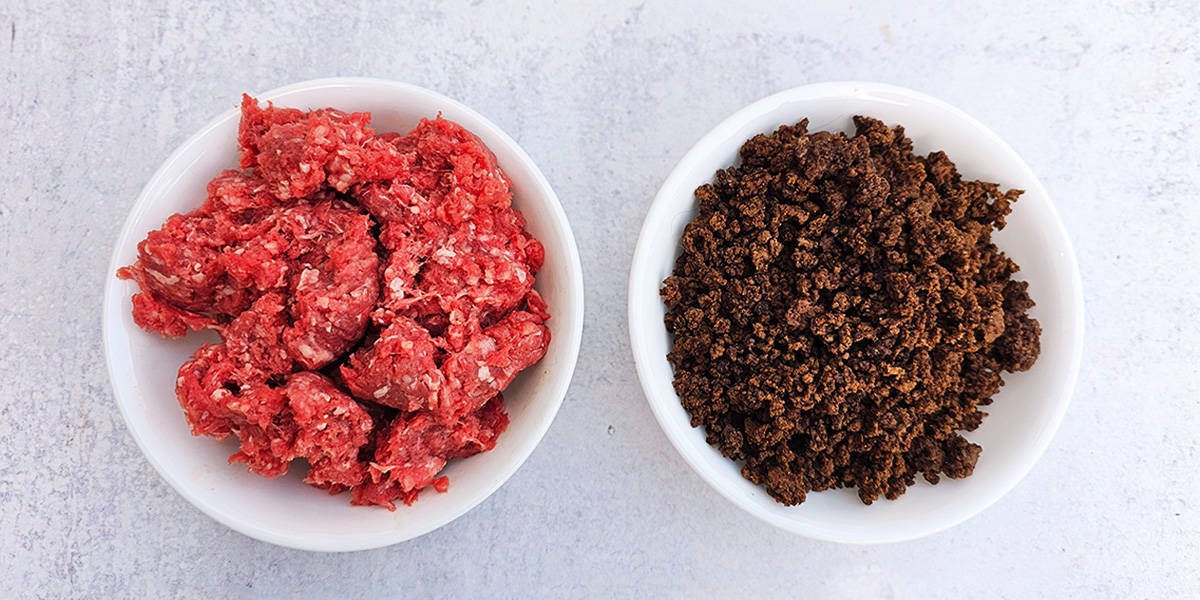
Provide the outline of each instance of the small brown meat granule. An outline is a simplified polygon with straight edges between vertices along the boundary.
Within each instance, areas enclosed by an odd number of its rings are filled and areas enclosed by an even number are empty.
[[[901,126],[890,129],[878,120],[855,116],[856,134],[807,133],[807,120],[749,140],[740,148],[740,165],[716,172],[714,183],[698,187],[699,215],[685,227],[680,255],[661,292],[668,309],[666,325],[675,338],[668,358],[675,370],[674,386],[695,426],[704,426],[708,442],[730,459],[744,461],[743,475],[786,506],[804,502],[807,492],[854,486],[864,503],[899,497],[920,473],[933,484],[943,475],[958,479],[971,474],[982,449],[960,434],[977,428],[986,414],[980,410],[1002,386],[1001,372],[1029,370],[1039,353],[1040,324],[1025,314],[1033,305],[1025,283],[1010,278],[1019,268],[990,241],[993,228],[1000,228],[1021,190],[1000,191],[997,184],[964,180],[944,152],[917,157]]]

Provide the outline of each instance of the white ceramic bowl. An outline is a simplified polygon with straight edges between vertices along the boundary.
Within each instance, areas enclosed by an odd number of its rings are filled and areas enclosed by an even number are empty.
[[[213,518],[242,533],[271,543],[308,550],[345,551],[385,546],[427,533],[457,518],[484,500],[513,474],[540,441],[560,407],[576,362],[582,330],[583,292],[579,255],[567,218],[547,180],[517,143],[484,117],[461,104],[423,88],[389,81],[354,78],[337,78],[300,82],[258,96],[285,107],[310,108],[333,107],[348,111],[371,111],[375,130],[407,132],[422,118],[442,114],[478,135],[495,154],[514,186],[514,203],[528,221],[528,228],[546,247],[546,260],[535,285],[550,305],[552,341],[545,359],[517,377],[505,394],[511,424],[492,451],[450,463],[444,472],[452,481],[448,493],[424,492],[412,507],[400,505],[394,513],[378,507],[351,506],[347,495],[332,496],[302,483],[297,468],[282,478],[268,479],[247,472],[243,465],[226,464],[237,442],[191,437],[173,390],[177,369],[202,341],[216,340],[215,335],[194,334],[172,342],[140,330],[132,321],[130,297],[136,286],[112,276],[117,268],[135,261],[137,243],[172,213],[193,210],[204,200],[206,182],[222,169],[236,166],[236,131],[240,114],[233,108],[211,121],[166,160],[142,191],[123,227],[109,267],[103,311],[104,345],[116,399],[135,441],[158,472],[185,498]]]
[[[1077,373],[1082,346],[1083,312],[1080,278],[1070,243],[1049,196],[1030,169],[1009,146],[979,122],[954,107],[923,94],[890,85],[860,82],[839,82],[803,86],[765,98],[735,113],[703,137],[679,162],[660,189],[646,217],[634,257],[629,284],[629,326],[635,360],[644,392],[658,421],[675,447],[701,477],[736,505],[776,527],[818,539],[852,543],[883,543],[925,536],[961,522],[988,507],[1018,483],[1048,446],[1067,408]],[[998,182],[1005,188],[1026,189],[994,241],[1023,268],[1017,276],[1028,281],[1036,307],[1030,312],[1042,325],[1041,355],[1031,371],[1005,376],[1006,383],[981,427],[965,436],[984,448],[972,477],[929,485],[921,479],[896,501],[881,500],[868,507],[860,503],[853,489],[811,493],[802,505],[785,508],[740,475],[740,467],[707,444],[701,430],[693,427],[672,386],[672,369],[666,358],[671,343],[663,322],[665,308],[658,294],[661,282],[671,273],[684,226],[695,215],[693,190],[711,180],[715,171],[733,164],[740,145],[750,137],[808,117],[810,132],[825,130],[853,133],[853,115],[873,116],[890,125],[902,124],[920,154],[943,149],[967,178]]]

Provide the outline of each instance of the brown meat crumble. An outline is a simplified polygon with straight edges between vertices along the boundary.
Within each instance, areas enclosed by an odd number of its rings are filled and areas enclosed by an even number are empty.
[[[716,172],[714,182],[696,189],[700,212],[684,231],[681,253],[661,292],[668,309],[666,324],[675,339],[668,357],[675,370],[674,386],[695,426],[704,426],[708,442],[730,459],[744,461],[743,475],[784,505],[800,504],[808,492],[854,486],[863,502],[899,497],[919,474],[936,484],[942,474],[957,479],[971,474],[982,449],[960,434],[977,428],[986,414],[980,410],[1002,386],[1001,372],[1029,370],[1039,353],[1040,324],[1025,314],[1033,305],[1025,283],[1010,278],[1019,268],[990,241],[993,228],[1000,228],[1021,190],[1000,191],[998,184],[964,180],[944,152],[916,157],[902,127],[889,128],[872,118],[855,117],[856,134],[807,133],[807,120],[749,140],[740,148],[740,165]]]

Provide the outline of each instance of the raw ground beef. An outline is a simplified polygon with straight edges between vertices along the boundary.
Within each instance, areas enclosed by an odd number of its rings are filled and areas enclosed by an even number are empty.
[[[408,504],[415,500],[418,490],[428,486],[444,491],[449,480],[437,476],[449,459],[466,457],[492,449],[496,439],[508,426],[508,417],[504,411],[502,397],[498,394],[478,410],[451,425],[443,424],[427,412],[415,412],[409,417],[396,417],[382,434],[369,469],[369,478],[365,484],[355,487],[352,501],[356,504],[376,504],[391,505],[391,501],[397,498]]]
[[[549,345],[546,304],[532,287],[545,256],[541,244],[525,231],[522,215],[511,206],[511,185],[484,144],[461,126],[441,118],[423,120],[410,134],[374,133],[368,113],[277,108],[244,95],[239,133],[240,169],[222,171],[209,182],[205,203],[192,213],[174,215],[138,245],[138,261],[117,271],[120,278],[133,280],[140,290],[132,297],[134,321],[145,330],[174,338],[205,327],[217,330],[223,341],[203,346],[180,368],[175,391],[194,435],[238,438],[241,447],[230,459],[265,477],[281,476],[299,458],[308,464],[306,483],[336,493],[350,490],[353,504],[377,504],[393,509],[395,499],[410,505],[427,486],[445,492],[449,480],[439,474],[448,461],[490,450],[508,423],[501,393],[518,373],[541,359]]]

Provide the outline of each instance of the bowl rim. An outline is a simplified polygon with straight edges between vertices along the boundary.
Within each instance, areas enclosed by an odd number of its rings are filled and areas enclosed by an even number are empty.
[[[565,329],[570,333],[555,350],[563,360],[560,368],[567,375],[551,385],[552,404],[541,411],[532,436],[523,439],[508,467],[470,495],[462,510],[411,528],[366,534],[325,537],[292,534],[262,527],[254,521],[211,504],[190,492],[190,486],[177,477],[160,458],[150,451],[141,431],[131,419],[132,405],[139,394],[133,386],[118,385],[120,373],[114,359],[116,338],[130,333],[109,316],[119,313],[121,299],[127,296],[116,287],[121,284],[113,274],[122,266],[119,255],[131,236],[139,216],[157,200],[156,193],[188,165],[177,165],[214,129],[239,116],[241,110],[236,107],[224,111],[211,119],[174,149],[141,188],[114,242],[107,267],[100,319],[102,346],[110,388],[127,430],[146,459],[175,492],[212,519],[244,535],[279,546],[315,552],[340,552],[374,549],[414,539],[440,528],[470,512],[510,479],[541,442],[562,405],[574,374],[581,345],[585,302],[581,260],[573,230],[555,191],[536,163],[515,140],[489,119],[461,102],[429,89],[409,83],[371,77],[330,77],[302,81],[271,89],[256,96],[259,100],[272,100],[291,93],[334,87],[384,88],[425,97],[475,120],[478,126],[471,129],[477,136],[483,129],[530,171],[538,195],[546,199],[546,209],[565,244],[566,294],[575,299],[576,309]]]
[[[630,344],[641,388],[659,426],[677,452],[695,473],[729,502],[763,522],[788,532],[824,541],[856,545],[895,543],[926,537],[953,527],[979,514],[1006,495],[1029,473],[1048,447],[1061,424],[1073,395],[1081,362],[1084,331],[1084,310],[1081,279],[1073,246],[1051,197],[1030,167],[1011,146],[985,125],[964,111],[942,100],[915,90],[891,84],[859,80],[846,80],[806,84],[768,95],[735,111],[702,136],[673,167],[656,194],[645,216],[633,256],[627,290]],[[1074,335],[1070,338],[1069,365],[1064,377],[1066,391],[1055,400],[1054,411],[1042,435],[1036,441],[1032,458],[1021,464],[1017,475],[1002,485],[998,491],[960,518],[905,534],[872,539],[846,538],[807,529],[803,524],[778,517],[726,489],[684,442],[682,436],[697,429],[690,424],[678,432],[673,427],[676,418],[667,413],[667,404],[681,402],[673,390],[668,394],[658,394],[651,382],[648,350],[642,339],[648,333],[637,328],[634,316],[645,308],[639,304],[639,285],[654,262],[648,251],[650,237],[658,235],[655,229],[667,216],[668,195],[685,177],[689,164],[724,148],[723,142],[746,121],[778,104],[789,101],[867,97],[874,94],[891,94],[927,104],[963,120],[998,149],[1011,157],[1033,184],[1030,191],[1039,192],[1047,201],[1049,227],[1069,266],[1068,297]]]

